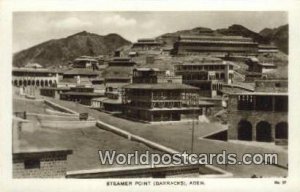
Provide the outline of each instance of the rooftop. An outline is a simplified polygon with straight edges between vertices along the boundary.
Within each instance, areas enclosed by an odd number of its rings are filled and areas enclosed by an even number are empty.
[[[259,44],[258,47],[261,48],[273,49],[277,49],[277,47],[273,45],[269,45]]]
[[[24,66],[26,68],[43,68],[43,66],[37,63],[29,63]]]
[[[92,62],[90,61],[97,62],[98,62],[96,59],[87,57],[80,57],[78,58],[77,58],[73,61],[77,62],[75,61],[89,61]]]
[[[229,95],[256,95],[261,96],[259,95],[263,96],[265,95],[268,96],[288,96],[288,93],[286,92],[245,92],[241,93],[232,93]]]
[[[98,97],[103,96],[105,95],[103,93],[91,92],[82,92],[68,91],[70,92],[61,93],[61,95],[67,95],[82,96],[100,96]]]
[[[189,42],[196,43],[205,43],[220,44],[256,44],[258,43],[252,42],[244,41],[228,40],[230,39],[226,40],[227,39],[223,40],[209,40],[193,39],[183,39],[178,42],[182,42],[191,43]]]
[[[107,98],[101,101],[104,103],[113,104],[122,104],[122,101],[119,99],[113,99]]]
[[[128,57],[115,57],[111,60],[114,61],[129,61],[132,59]]]
[[[182,35],[181,34],[180,39],[193,39],[197,40],[195,39],[210,40],[231,40],[235,41],[240,40],[248,41],[252,41],[252,39],[251,38],[247,38],[240,36],[212,36],[198,35],[192,36]]]
[[[20,68],[13,68],[12,71],[15,72],[24,72],[39,73],[58,73],[57,71],[53,69],[52,71],[52,69],[42,68],[28,68],[22,67]]]
[[[41,90],[70,90],[70,87],[43,87],[41,88],[39,89]]]
[[[64,72],[64,75],[84,75],[91,76],[95,76],[99,75],[99,72],[92,70],[94,69],[80,68],[74,68],[68,71]]]
[[[157,90],[161,89],[170,90],[198,90],[198,88],[189,85],[176,83],[159,83],[157,84],[132,84],[124,86],[123,88],[128,89],[142,89]]]
[[[258,65],[265,66],[276,67],[276,65],[272,63],[260,63],[259,61]]]
[[[149,68],[146,67],[142,68],[136,68],[132,70],[141,71],[162,71],[158,68]]]

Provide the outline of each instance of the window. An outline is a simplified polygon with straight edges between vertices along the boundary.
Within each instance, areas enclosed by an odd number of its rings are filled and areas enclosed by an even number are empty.
[[[275,87],[281,87],[281,84],[279,83],[275,83]]]
[[[25,169],[40,169],[40,160],[38,159],[29,159],[24,161],[24,165]]]

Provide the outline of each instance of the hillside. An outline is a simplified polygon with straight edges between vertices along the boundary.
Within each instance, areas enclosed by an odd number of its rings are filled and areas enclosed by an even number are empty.
[[[269,41],[274,43],[279,49],[280,50],[285,53],[288,53],[288,33],[289,35],[288,28],[289,28],[288,25],[284,25],[277,28],[272,29],[268,28],[266,28],[259,32],[259,34],[265,38]]]
[[[39,63],[45,67],[63,65],[67,65],[71,61],[76,58],[83,55],[96,56],[106,54],[110,54],[116,49],[123,46],[128,45],[131,43],[119,35],[117,34],[109,34],[105,36],[102,36],[84,31],[67,37],[66,38],[51,40],[37,45],[25,50],[19,52],[14,54],[13,59],[13,66],[23,66],[29,63]]]
[[[238,36],[249,37],[253,39],[255,41],[261,44],[275,44],[279,49],[280,50],[285,53],[288,53],[288,25],[281,26],[277,28],[273,29],[268,29],[270,28],[263,29],[261,32],[257,33],[241,25],[235,24],[225,28],[213,30],[209,28],[201,27],[194,28],[189,30],[182,30],[170,33],[166,33],[156,38],[162,41],[166,43],[166,44],[170,46],[171,45],[177,40],[178,36],[183,35],[213,35],[218,36],[222,35],[229,36]]]

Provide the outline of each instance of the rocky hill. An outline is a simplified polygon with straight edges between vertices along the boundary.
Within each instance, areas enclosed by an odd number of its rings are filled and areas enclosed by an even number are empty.
[[[282,52],[287,53],[288,53],[288,25],[284,25],[277,28],[272,29],[268,28],[266,28],[259,32],[259,34],[269,41],[274,43]]]
[[[288,25],[281,26],[277,28],[273,29],[271,29],[267,28],[258,33],[255,32],[241,25],[234,24],[226,28],[219,29],[213,30],[209,28],[201,27],[194,28],[189,30],[184,30],[178,31],[171,33],[166,33],[156,38],[159,40],[161,40],[165,42],[170,46],[171,45],[177,40],[178,36],[183,35],[210,35],[219,36],[223,35],[230,36],[238,36],[249,37],[253,39],[255,41],[261,44],[274,44],[283,52],[287,54],[288,52]]]
[[[66,38],[51,40],[37,45],[25,50],[18,52],[13,55],[13,66],[23,66],[29,63],[39,63],[45,67],[63,65],[67,65],[71,61],[76,58],[83,55],[96,56],[106,54],[111,54],[115,50],[120,47],[131,44],[132,43],[117,34],[110,34],[103,36],[84,31],[67,37]]]

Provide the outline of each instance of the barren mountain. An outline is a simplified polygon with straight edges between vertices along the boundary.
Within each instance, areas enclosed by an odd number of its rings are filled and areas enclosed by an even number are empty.
[[[183,35],[213,35],[218,36],[222,35],[229,36],[238,36],[249,37],[253,39],[255,41],[261,44],[275,44],[279,49],[280,50],[285,53],[288,53],[288,25],[284,25],[274,29],[265,28],[265,29],[258,33],[255,32],[241,25],[235,24],[225,28],[213,30],[209,28],[201,27],[194,28],[189,30],[184,30],[178,31],[171,33],[167,33],[162,35],[156,38],[163,41],[170,46],[171,45],[177,40],[178,36]]]
[[[46,67],[50,66],[67,65],[71,61],[77,57],[84,55],[92,56],[96,56],[106,54],[110,54],[116,49],[125,45],[129,45],[131,43],[119,35],[117,34],[110,34],[103,36],[84,31],[67,37],[66,38],[50,40],[14,54],[13,59],[13,66],[23,66],[29,63],[38,63]]]
[[[288,27],[289,29],[288,25],[284,25],[277,28],[272,29],[268,28],[266,28],[259,32],[259,34],[269,41],[275,44],[282,52],[287,53],[288,53]]]

